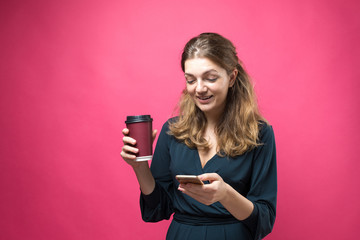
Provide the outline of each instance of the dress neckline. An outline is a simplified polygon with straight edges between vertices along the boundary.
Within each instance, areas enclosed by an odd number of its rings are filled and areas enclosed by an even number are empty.
[[[198,150],[199,149],[195,149],[195,150],[197,154],[197,163],[201,170],[204,171],[207,166],[216,158],[217,154],[216,152],[210,159],[208,159],[205,163],[203,167],[202,164],[200,154]]]

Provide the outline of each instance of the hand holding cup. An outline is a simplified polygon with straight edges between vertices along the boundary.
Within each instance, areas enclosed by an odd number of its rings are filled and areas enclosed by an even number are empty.
[[[152,131],[152,120],[149,115],[140,115],[138,116],[128,116],[126,122],[127,128],[124,128],[122,132],[124,135],[123,140],[124,146],[122,147],[121,156],[127,163],[133,167],[140,165],[140,162],[144,161],[151,160],[152,156],[152,144],[156,136],[157,130]]]

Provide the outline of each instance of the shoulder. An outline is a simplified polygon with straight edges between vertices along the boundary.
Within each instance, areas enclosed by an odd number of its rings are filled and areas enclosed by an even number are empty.
[[[172,124],[178,122],[179,118],[179,116],[174,116],[176,117],[169,118],[167,121],[168,124]]]
[[[176,117],[169,118],[167,121],[166,120],[162,127],[162,130],[168,131],[170,126],[171,125],[177,122],[179,118],[177,115]]]
[[[172,135],[168,133],[170,133],[170,126],[178,121],[178,117],[173,117],[171,118],[170,118],[166,121],[165,121],[162,126],[161,133],[159,134],[164,135]]]
[[[272,125],[269,124],[269,123],[262,121],[260,121],[259,124],[259,140],[261,143],[265,143],[270,141],[274,141],[274,133]]]
[[[256,160],[257,163],[262,162],[264,163],[267,162],[270,164],[271,162],[276,161],[276,146],[274,133],[273,128],[269,123],[265,122],[261,122],[259,127],[260,127],[258,142],[259,144],[254,150],[255,155],[254,156]]]
[[[158,138],[157,145],[161,146],[165,146],[170,147],[174,143],[175,139],[170,130],[170,125],[176,122],[177,121],[177,117],[173,117],[164,122]]]

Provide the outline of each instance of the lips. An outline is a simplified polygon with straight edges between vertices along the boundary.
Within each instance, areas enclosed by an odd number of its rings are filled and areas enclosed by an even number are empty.
[[[209,96],[197,96],[198,99],[202,100],[206,100],[211,98],[213,96],[211,95]]]
[[[209,95],[211,96],[196,96],[197,99],[200,103],[204,104],[210,102],[213,96],[214,95]]]

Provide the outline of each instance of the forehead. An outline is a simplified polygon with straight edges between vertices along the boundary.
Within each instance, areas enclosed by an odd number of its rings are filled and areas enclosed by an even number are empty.
[[[200,75],[211,70],[214,70],[221,74],[224,73],[226,73],[225,69],[224,69],[207,58],[193,58],[185,61],[184,68],[185,66],[185,74],[198,75]]]

